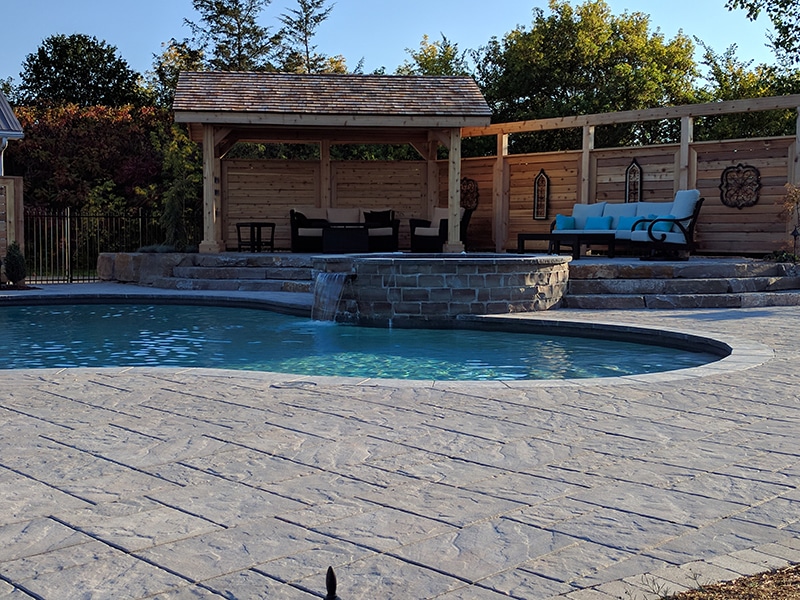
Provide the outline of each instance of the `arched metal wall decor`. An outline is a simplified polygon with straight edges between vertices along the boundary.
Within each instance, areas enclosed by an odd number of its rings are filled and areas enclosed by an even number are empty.
[[[642,200],[642,168],[634,157],[631,163],[626,169],[625,174],[625,203],[638,202]]]
[[[724,169],[721,176],[720,195],[721,202],[728,207],[741,209],[755,205],[759,199],[759,193],[761,188],[760,173],[756,167],[748,165],[739,164]]]
[[[550,180],[543,168],[534,179],[534,195],[533,216],[534,220],[546,220],[547,216],[549,200]]]

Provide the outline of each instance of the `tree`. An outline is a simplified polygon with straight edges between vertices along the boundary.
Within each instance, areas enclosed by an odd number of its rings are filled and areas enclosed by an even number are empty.
[[[117,55],[117,48],[95,38],[82,34],[63,35],[59,34],[46,38],[36,52],[27,56],[23,64],[19,89],[20,104],[74,104],[84,107],[100,105],[114,107],[130,104],[138,105],[145,101],[139,84],[140,75],[131,69],[126,61]]]
[[[129,207],[152,207],[161,194],[146,192],[150,187],[161,183],[164,139],[169,137],[172,118],[168,111],[151,107],[137,108],[128,106],[116,108],[100,106],[82,108],[75,105],[49,107],[18,107],[15,111],[26,136],[9,147],[6,153],[8,174],[24,176],[26,206],[60,209],[67,207],[84,208],[90,205],[96,208],[111,208],[122,203]]]
[[[14,241],[7,247],[7,255],[5,261],[5,270],[7,279],[15,286],[21,286],[27,275],[27,269],[24,256],[18,243]]]
[[[327,0],[298,0],[299,9],[293,9],[279,18],[285,27],[281,30],[285,56],[282,62],[282,71],[301,73],[321,73],[330,72],[331,62],[327,57],[316,52],[316,46],[311,43],[319,25],[325,21],[331,13],[333,6],[326,6]]]
[[[169,43],[165,44],[163,52],[159,56],[154,55],[153,71],[147,73],[147,88],[157,106],[168,108],[172,105],[177,84],[178,76],[181,71],[190,71],[203,70],[203,52],[199,49],[192,48],[188,39],[180,42],[172,38]]]
[[[478,81],[494,113],[493,121],[502,122],[628,110],[687,103],[693,100],[693,82],[697,73],[692,41],[681,33],[668,42],[660,32],[649,33],[649,16],[639,13],[625,13],[614,17],[604,0],[591,0],[574,8],[567,1],[549,0],[550,13],[547,17],[541,9],[533,9],[534,19],[530,30],[520,27],[507,34],[499,41],[495,38],[475,54]],[[653,143],[675,134],[661,123],[599,128],[595,135],[598,146],[637,143]],[[580,131],[561,130],[514,142],[527,144],[527,150],[580,147]]]
[[[769,36],[771,44],[777,55],[789,64],[800,63],[800,3],[796,0],[727,0],[725,7],[729,10],[742,9],[746,10],[748,19],[755,21],[763,10],[772,22],[776,34]]]
[[[9,101],[13,102],[15,95],[15,89],[12,78],[10,77],[6,79],[0,79],[0,93],[3,93]]]
[[[198,145],[192,142],[182,127],[173,124],[172,137],[168,142],[164,151],[163,174],[164,183],[163,206],[160,222],[166,233],[165,244],[183,252],[191,243],[199,241],[202,225],[202,158]]]
[[[471,76],[466,57],[466,51],[459,51],[458,45],[451,42],[442,34],[441,40],[431,43],[428,36],[424,35],[418,51],[406,48],[406,52],[411,56],[412,62],[406,61],[397,70],[397,74],[404,75],[461,76]]]
[[[772,65],[761,64],[753,66],[751,61],[742,62],[735,56],[736,46],[731,46],[721,56],[704,44],[699,42],[704,49],[703,64],[708,67],[707,86],[698,92],[697,101],[710,102],[793,94],[800,92],[800,72],[785,72]],[[797,114],[795,110],[780,110],[776,111],[762,111],[698,118],[695,122],[695,140],[704,140],[793,135],[796,128]]]
[[[275,70],[271,61],[278,47],[280,39],[279,35],[271,35],[269,29],[258,24],[257,20],[260,13],[270,4],[271,0],[192,0],[193,7],[200,15],[200,24],[186,20],[206,58],[206,66],[212,70],[227,71],[256,71]]]

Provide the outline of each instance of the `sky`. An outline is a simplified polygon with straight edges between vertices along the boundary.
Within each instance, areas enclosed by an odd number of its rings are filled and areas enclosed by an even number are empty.
[[[410,58],[407,49],[418,49],[424,34],[434,41],[444,35],[461,50],[478,49],[494,37],[501,38],[518,25],[531,25],[533,8],[539,7],[549,14],[546,0],[336,0],[330,17],[319,27],[315,41],[318,52],[328,55],[343,55],[349,68],[354,69],[363,58],[363,72],[369,73],[383,66],[389,74]],[[153,57],[161,53],[163,43],[173,38],[181,40],[192,36],[183,19],[200,21],[189,0],[0,0],[0,80],[12,77],[17,84],[25,56],[35,52],[45,38],[55,34],[87,34],[116,47],[120,56],[135,70],[142,73],[152,69]],[[742,61],[753,60],[754,64],[775,62],[773,52],[766,47],[769,22],[764,16],[751,23],[743,11],[728,12],[724,0],[606,0],[613,13],[638,12],[649,14],[652,31],[659,29],[666,39],[671,39],[681,30],[690,37],[698,37],[718,53],[737,43],[737,57]],[[273,0],[262,16],[260,24],[276,29],[280,28],[279,16],[298,6],[296,0]]]

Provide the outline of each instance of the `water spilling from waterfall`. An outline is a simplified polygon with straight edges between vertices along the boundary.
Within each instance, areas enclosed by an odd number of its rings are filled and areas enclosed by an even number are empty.
[[[314,298],[311,316],[313,320],[324,321],[334,321],[343,291],[346,279],[349,273],[337,272],[324,272],[317,275],[314,288]]]

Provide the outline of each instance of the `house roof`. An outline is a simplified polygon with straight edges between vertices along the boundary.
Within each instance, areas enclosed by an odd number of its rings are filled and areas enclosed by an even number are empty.
[[[19,139],[24,137],[23,129],[13,112],[4,94],[0,91],[0,138]]]
[[[182,72],[179,77],[173,106],[176,121],[194,123],[336,127],[455,127],[489,125],[491,111],[474,80],[468,77],[391,76],[375,75],[337,75],[327,74],[309,75],[251,72]]]

